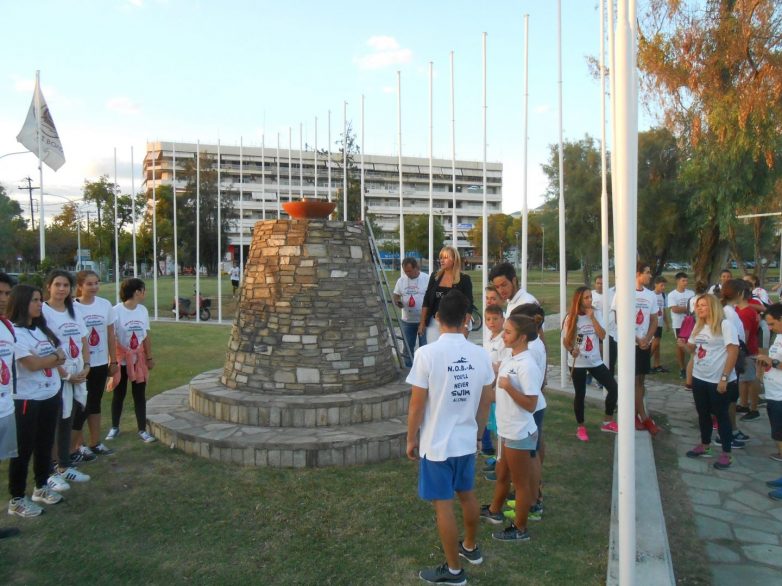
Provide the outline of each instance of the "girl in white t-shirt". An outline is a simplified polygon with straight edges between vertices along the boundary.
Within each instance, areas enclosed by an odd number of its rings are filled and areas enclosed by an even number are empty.
[[[515,521],[503,531],[492,533],[493,538],[502,541],[528,541],[527,524],[529,510],[537,495],[539,480],[531,463],[531,455],[537,447],[538,431],[534,416],[544,376],[528,348],[529,343],[537,339],[538,326],[534,320],[525,316],[511,315],[505,321],[503,339],[506,347],[512,354],[504,359],[499,369],[495,393],[499,452],[494,498],[490,506],[483,506],[482,516],[493,522],[502,522],[501,510],[509,490],[509,484],[512,480],[516,490]]]
[[[771,429],[771,436],[776,445],[776,451],[770,455],[771,459],[782,462],[782,303],[776,303],[769,306],[766,310],[764,318],[771,331],[776,335],[774,342],[770,347],[768,355],[760,354],[755,358],[764,372],[764,385],[767,404],[767,412]],[[775,486],[776,490],[770,496],[775,500],[782,500],[782,477]]]
[[[11,498],[8,507],[8,513],[22,517],[32,517],[40,515],[43,509],[36,503],[56,504],[62,500],[61,495],[48,487],[48,482],[56,426],[61,410],[60,388],[61,382],[58,370],[65,362],[65,352],[59,347],[60,341],[48,327],[42,313],[42,293],[40,289],[26,285],[17,285],[11,292],[8,307],[8,318],[14,324],[16,336],[15,353],[17,383],[14,403],[17,432],[18,456],[10,460],[9,473],[9,490]],[[32,500],[25,496],[29,462],[32,457],[35,485]]]
[[[118,359],[120,370],[113,378],[114,390],[112,401],[112,426],[106,438],[112,441],[119,433],[119,428],[128,381],[131,385],[138,435],[146,444],[157,440],[146,431],[146,402],[145,393],[149,372],[154,367],[149,334],[150,327],[148,311],[142,303],[145,297],[145,284],[140,278],[130,278],[123,281],[120,286],[120,299],[123,301],[114,307],[116,315],[115,330]]]
[[[86,381],[87,391],[87,405],[82,409],[79,403],[75,404],[76,411],[73,421],[72,448],[83,453],[92,453],[98,455],[110,455],[115,451],[100,443],[101,403],[108,376],[114,375],[118,370],[114,324],[116,317],[113,306],[108,300],[97,296],[100,287],[99,276],[94,271],[86,270],[76,274],[77,290],[76,309],[81,315],[87,330],[87,340],[90,350],[90,359],[91,367]],[[82,430],[86,420],[90,437],[89,447],[83,445],[84,435]]]
[[[728,411],[731,394],[738,395],[738,383],[734,368],[738,353],[738,335],[736,329],[730,321],[726,319],[720,302],[714,295],[706,294],[698,297],[695,304],[696,324],[686,344],[687,350],[693,354],[693,396],[698,415],[701,441],[698,445],[687,453],[688,458],[711,457],[712,413],[716,415],[723,451],[713,466],[718,469],[728,468],[732,462],[731,452],[733,436]],[[679,339],[678,344],[685,345],[684,341]]]
[[[567,353],[567,360],[575,392],[574,401],[574,411],[577,422],[577,438],[585,442],[589,440],[585,425],[584,410],[587,374],[591,374],[607,392],[605,403],[605,415],[601,431],[617,433],[618,428],[613,416],[617,405],[617,383],[604,363],[600,351],[600,343],[605,339],[605,331],[599,321],[592,306],[592,291],[587,287],[583,286],[576,289],[571,304],[570,311],[564,320],[562,332],[562,343]]]

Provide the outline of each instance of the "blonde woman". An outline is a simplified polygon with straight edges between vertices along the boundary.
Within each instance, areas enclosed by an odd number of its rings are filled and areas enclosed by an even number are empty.
[[[738,393],[738,380],[734,369],[738,354],[739,346],[737,330],[726,317],[719,301],[714,295],[706,294],[698,297],[695,303],[696,324],[691,335],[687,341],[679,339],[678,344],[693,354],[693,396],[698,415],[701,442],[688,452],[687,456],[692,458],[711,457],[712,413],[716,415],[722,447],[722,452],[713,466],[718,469],[727,469],[731,464],[732,431],[729,415],[730,396]]]
[[[472,309],[473,303],[472,283],[470,277],[461,271],[461,258],[456,248],[449,246],[442,248],[439,254],[440,269],[430,278],[424,298],[418,330],[418,336],[426,335],[426,342],[431,343],[438,339],[440,334],[438,321],[435,319],[440,301],[444,295],[453,289],[458,290],[466,296],[469,302],[468,312]]]

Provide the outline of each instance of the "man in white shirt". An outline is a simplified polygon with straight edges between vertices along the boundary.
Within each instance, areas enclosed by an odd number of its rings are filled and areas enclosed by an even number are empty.
[[[474,492],[476,448],[485,424],[491,399],[494,372],[488,352],[465,339],[463,332],[469,315],[467,298],[460,291],[451,291],[442,298],[438,311],[441,334],[437,341],[421,347],[415,355],[413,365],[406,381],[413,386],[409,407],[406,452],[409,459],[419,461],[419,497],[433,502],[438,530],[447,562],[436,568],[422,570],[418,575],[429,583],[466,584],[465,572],[461,567],[460,556],[475,565],[483,561],[476,539],[480,508]],[[464,540],[460,543],[453,507],[454,493],[458,496],[462,507],[465,530]]]
[[[421,272],[417,260],[412,257],[405,257],[402,264],[403,275],[397,280],[392,294],[395,305],[402,310],[401,329],[410,353],[405,355],[405,366],[409,368],[412,364],[412,356],[415,351],[417,340],[419,348],[426,343],[425,336],[418,336],[417,333],[421,315],[422,304],[429,280],[429,276],[425,273]]]
[[[506,301],[505,316],[507,318],[515,307],[529,303],[539,304],[538,300],[528,292],[520,288],[515,269],[511,263],[507,262],[503,262],[493,267],[488,277],[490,282],[496,289],[502,299]]]
[[[668,295],[668,304],[671,314],[671,326],[674,332],[674,336],[678,339],[679,330],[688,312],[689,304],[689,300],[696,295],[693,291],[687,288],[688,282],[688,275],[684,272],[680,272],[675,275],[676,288]],[[686,377],[686,366],[687,358],[684,349],[677,344],[676,351],[677,362],[680,370],[680,379],[684,380]]]

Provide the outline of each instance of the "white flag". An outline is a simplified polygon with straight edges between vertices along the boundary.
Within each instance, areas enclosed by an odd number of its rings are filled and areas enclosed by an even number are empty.
[[[40,157],[42,162],[49,166],[52,170],[57,171],[65,162],[63,148],[52,118],[45,100],[43,96],[37,78],[34,95],[25,123],[17,137],[17,141],[35,154],[39,156],[38,132],[41,131],[41,146]],[[40,111],[40,122],[36,115]]]

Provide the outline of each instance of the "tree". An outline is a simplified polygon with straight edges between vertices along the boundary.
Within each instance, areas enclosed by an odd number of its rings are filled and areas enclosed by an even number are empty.
[[[709,281],[724,264],[728,253],[730,235],[735,229],[737,211],[768,198],[779,172],[775,157],[780,148],[780,128],[782,124],[782,71],[779,48],[782,44],[782,6],[776,0],[650,0],[648,11],[641,22],[638,54],[645,92],[651,101],[658,101],[665,124],[677,138],[686,155],[681,176],[692,192],[688,225],[696,231],[697,245],[694,268],[696,278]]]
[[[513,219],[510,215],[500,213],[488,215],[488,252],[487,256],[490,261],[495,261],[499,262],[504,260],[505,251],[516,241],[516,237],[509,237],[509,232],[508,228],[513,224]],[[467,235],[470,242],[474,248],[474,254],[478,256],[483,255],[483,222],[481,217],[471,230],[469,230]]]
[[[23,239],[22,234],[27,231],[27,224],[22,215],[22,209],[19,203],[7,196],[4,186],[0,185],[0,232],[3,236],[0,240],[0,266],[6,267],[10,267],[18,264],[17,258],[22,256],[22,249],[20,245]]]
[[[428,257],[429,243],[429,219],[427,215],[416,215],[412,216],[405,216],[404,220],[405,232],[405,244],[406,252],[416,251],[423,257]],[[433,217],[433,241],[434,253],[436,256],[443,245],[445,237],[445,230],[439,217]]]

